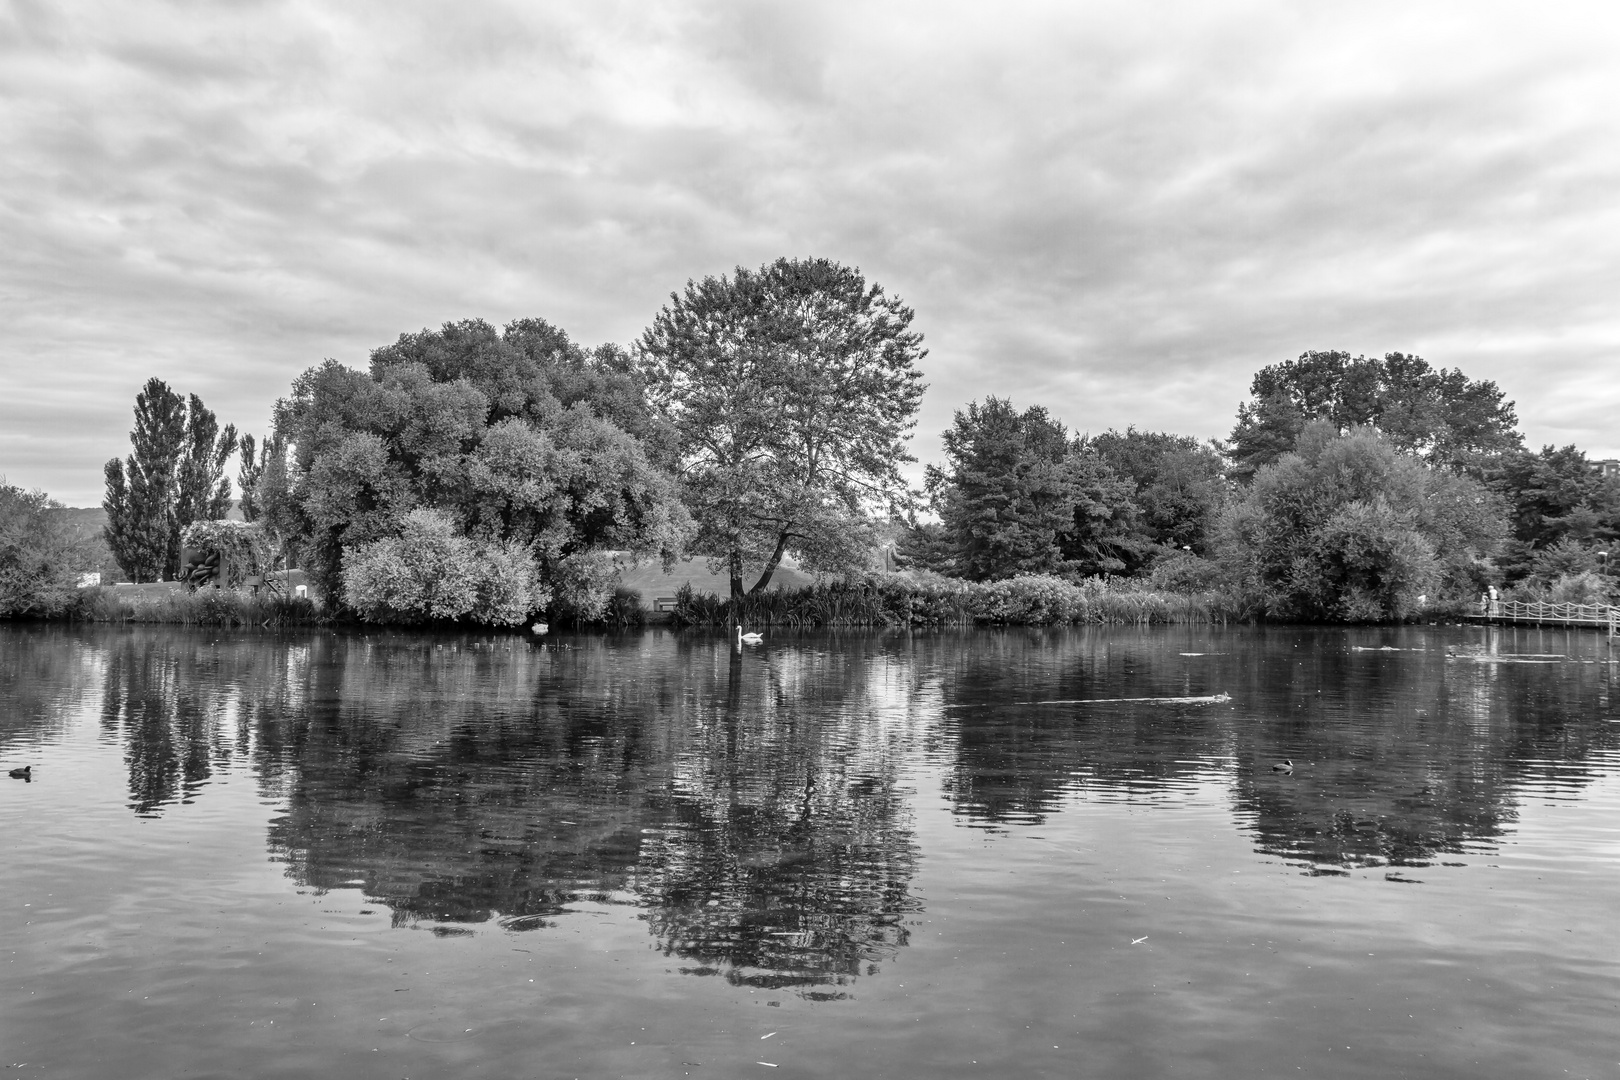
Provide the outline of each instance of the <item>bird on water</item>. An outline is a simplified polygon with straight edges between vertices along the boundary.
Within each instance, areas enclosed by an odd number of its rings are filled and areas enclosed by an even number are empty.
[[[26,781],[31,781],[31,765],[20,768],[14,768],[9,771],[10,778],[24,779]]]
[[[743,644],[756,645],[762,643],[764,639],[762,634],[754,632],[744,633],[740,624],[737,627],[737,640],[739,645]]]
[[[1271,767],[1273,772],[1284,773],[1292,773],[1294,765],[1291,759],[1284,759],[1283,761],[1275,763]]]

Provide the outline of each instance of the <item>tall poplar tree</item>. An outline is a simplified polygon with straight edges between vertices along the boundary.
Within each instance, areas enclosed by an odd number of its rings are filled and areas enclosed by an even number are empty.
[[[159,580],[168,566],[170,538],[174,530],[174,500],[177,483],[176,467],[186,435],[185,401],[162,380],[154,377],[147,382],[135,400],[135,425],[130,434],[132,453],[122,462],[115,458],[105,465],[107,493],[103,505],[109,515],[105,535],[116,561],[133,582]]]
[[[225,463],[237,445],[234,424],[220,431],[216,415],[193,393],[187,403],[161,379],[151,378],[136,397],[131,456],[121,462],[115,458],[105,464],[106,494],[103,505],[109,516],[104,534],[120,567],[135,582],[174,578],[179,568],[181,530],[192,521],[222,518],[229,511],[230,485],[224,474]]]

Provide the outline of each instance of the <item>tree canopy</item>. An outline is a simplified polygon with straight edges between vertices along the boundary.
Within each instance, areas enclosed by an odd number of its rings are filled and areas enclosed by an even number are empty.
[[[602,374],[557,331],[548,339],[557,347],[537,360],[507,339],[546,325],[534,319],[501,336],[479,321],[447,325],[441,332],[424,331],[374,353],[369,374],[330,361],[301,375],[276,411],[276,439],[290,448],[283,497],[294,513],[268,494],[260,500],[272,521],[287,521],[321,589],[331,597],[363,595],[344,588],[345,561],[362,566],[361,549],[380,559],[410,525],[418,539],[438,536],[444,525],[507,559],[518,548],[534,563],[542,592],[568,582],[565,600],[587,610],[604,602],[613,577],[603,551],[673,556],[683,548],[690,522],[669,477],[649,459],[641,442],[598,412],[612,410],[587,392],[565,406],[552,391],[554,367],[578,361],[583,385]],[[378,610],[395,610],[395,600],[374,592]],[[509,584],[514,596],[531,594],[520,580]],[[410,517],[417,510],[438,511],[441,517]],[[610,372],[597,385],[615,383]],[[497,608],[509,617],[511,602]]]
[[[1514,407],[1494,382],[1468,379],[1459,369],[1434,369],[1420,357],[1392,351],[1379,360],[1338,351],[1306,351],[1296,359],[1262,368],[1251,381],[1251,400],[1241,404],[1228,448],[1236,478],[1246,480],[1290,450],[1307,424],[1317,420],[1331,425],[1341,434],[1360,426],[1375,428],[1397,451],[1415,453],[1436,464],[1456,464],[1474,456],[1508,452],[1521,446]]]
[[[1140,511],[1139,524],[1156,557],[1175,551],[1184,550],[1204,556],[1214,524],[1227,498],[1225,464],[1215,448],[1190,437],[1158,432],[1143,432],[1130,427],[1123,433],[1111,430],[1086,442],[1116,475],[1133,483],[1132,499]]]
[[[104,535],[119,566],[136,582],[173,578],[179,569],[181,529],[190,522],[224,517],[230,505],[230,485],[224,474],[225,464],[236,448],[236,428],[231,424],[220,430],[215,414],[194,393],[184,400],[161,379],[151,378],[137,395],[131,453],[126,460],[111,459],[104,468],[108,522]]]
[[[943,435],[947,466],[929,466],[926,484],[954,555],[952,570],[971,580],[990,580],[1022,574],[1096,574],[1123,570],[1144,546],[1130,482],[1117,476],[1095,450],[1070,438],[1067,428],[1040,405],[1018,412],[1010,401],[992,396],[957,412],[952,426]]]
[[[1268,616],[1286,619],[1366,621],[1405,617],[1421,608],[1420,596],[1432,595],[1448,576],[1467,575],[1495,546],[1503,534],[1500,510],[1480,483],[1457,472],[1429,468],[1370,428],[1356,428],[1340,436],[1328,422],[1315,422],[1303,430],[1294,450],[1262,468],[1222,519],[1221,552],[1234,584]]]
[[[672,296],[638,341],[637,352],[653,406],[674,432],[676,461],[688,505],[697,523],[696,549],[717,554],[729,573],[733,598],[743,595],[745,573],[757,573],[753,591],[763,590],[790,547],[812,568],[847,570],[869,558],[875,513],[903,509],[911,499],[899,467],[911,459],[905,448],[924,387],[915,365],[926,355],[920,334],[910,329],[914,311],[853,269],[825,259],[782,259],[753,271],[739,266],[732,276],[706,277]]]

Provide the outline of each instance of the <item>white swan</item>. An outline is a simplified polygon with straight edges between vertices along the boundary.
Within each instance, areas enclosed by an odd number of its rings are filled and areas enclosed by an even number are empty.
[[[764,639],[762,634],[752,632],[744,633],[740,624],[737,627],[737,639],[739,646],[743,644],[756,645],[762,643]]]

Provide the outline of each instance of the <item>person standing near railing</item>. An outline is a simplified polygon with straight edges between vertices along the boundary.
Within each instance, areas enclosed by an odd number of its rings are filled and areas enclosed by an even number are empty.
[[[1489,614],[1493,616],[1500,615],[1500,598],[1497,588],[1492,584],[1488,589],[1488,604]]]

